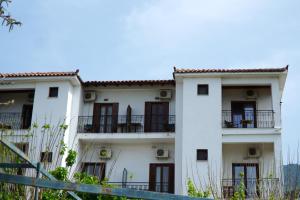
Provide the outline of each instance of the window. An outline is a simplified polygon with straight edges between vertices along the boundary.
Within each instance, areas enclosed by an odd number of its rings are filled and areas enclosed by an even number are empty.
[[[198,84],[197,90],[197,94],[200,95],[208,95],[209,91],[208,90],[208,85],[206,84]]]
[[[41,160],[40,158],[41,162],[52,162],[52,152],[41,152]]]
[[[202,161],[207,161],[208,159],[208,150],[206,149],[197,149],[197,160]]]
[[[82,172],[84,172],[88,174],[89,175],[95,176],[99,178],[99,180],[103,180],[105,177],[105,163],[83,163],[83,167]]]
[[[15,143],[15,146],[25,154],[28,155],[29,144],[27,143]]]
[[[49,90],[49,97],[58,97],[58,87],[50,87]]]

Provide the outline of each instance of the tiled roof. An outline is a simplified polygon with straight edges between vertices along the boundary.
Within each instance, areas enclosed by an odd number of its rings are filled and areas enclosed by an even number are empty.
[[[173,80],[125,80],[121,81],[87,81],[82,84],[85,86],[105,86],[103,87],[110,86],[140,86],[151,85],[149,86],[156,85],[175,85],[175,81]]]
[[[174,73],[244,73],[267,72],[283,72],[288,70],[288,66],[281,68],[258,68],[236,69],[178,69],[174,67]]]
[[[63,76],[78,76],[79,70],[74,71],[76,72],[34,72],[16,73],[0,73],[0,78],[11,78],[28,77],[46,77]]]

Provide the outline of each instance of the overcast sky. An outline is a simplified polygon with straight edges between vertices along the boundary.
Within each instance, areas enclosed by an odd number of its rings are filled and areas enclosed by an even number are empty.
[[[286,158],[288,149],[296,153],[300,135],[298,117],[300,120],[300,101],[299,97],[300,89],[300,0],[273,1],[269,0],[211,0],[207,1],[197,0],[133,0],[127,1],[105,0],[34,0],[28,1],[14,0],[9,9],[14,17],[22,21],[23,27],[16,27],[10,34],[5,27],[0,27],[0,72],[39,71],[66,71],[80,69],[80,75],[85,80],[153,79],[171,79],[174,65],[179,68],[246,68],[269,67],[283,67],[289,64],[290,68],[283,101],[283,153]]]

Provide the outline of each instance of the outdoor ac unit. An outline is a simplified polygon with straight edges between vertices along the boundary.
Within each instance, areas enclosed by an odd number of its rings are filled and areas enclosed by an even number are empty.
[[[156,158],[168,158],[169,156],[169,151],[168,150],[159,148],[159,149],[156,150]]]
[[[171,99],[172,95],[172,94],[171,90],[160,90],[159,97],[161,99]]]
[[[251,158],[256,158],[260,157],[260,153],[259,149],[255,148],[249,148],[248,151],[248,157]]]
[[[99,155],[100,159],[110,159],[112,156],[112,150],[107,148],[104,148],[100,149]]]
[[[96,99],[96,92],[94,91],[88,91],[84,92],[84,101],[87,102],[95,101]]]
[[[257,97],[257,92],[253,90],[247,90],[245,95],[247,99],[256,99]]]

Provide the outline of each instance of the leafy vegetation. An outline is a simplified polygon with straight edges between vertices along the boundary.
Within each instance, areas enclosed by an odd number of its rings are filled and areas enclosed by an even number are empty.
[[[20,26],[22,22],[18,21],[12,17],[11,16],[8,11],[7,8],[12,1],[13,0],[0,0],[0,17],[2,20],[2,25],[8,26],[9,27],[9,31],[11,31],[15,25],[16,25]]]

